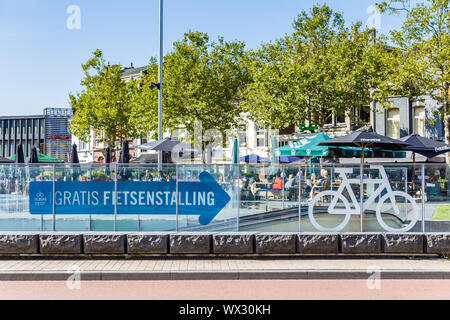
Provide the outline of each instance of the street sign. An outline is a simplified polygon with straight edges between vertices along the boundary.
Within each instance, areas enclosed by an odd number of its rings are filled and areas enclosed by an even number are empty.
[[[55,206],[55,214],[60,215],[69,214],[73,215],[102,214],[109,215],[114,214],[115,193],[113,181],[93,181],[87,182],[73,181],[55,181],[55,195],[53,199],[53,181],[35,181],[30,183],[30,213],[34,215],[53,214],[53,201]],[[124,215],[176,215],[177,201],[176,182],[170,182],[119,181],[117,181],[117,213]],[[178,182],[178,215],[199,215],[199,222],[203,225],[208,225],[230,201],[230,197],[208,172],[203,172],[199,175],[200,182]]]

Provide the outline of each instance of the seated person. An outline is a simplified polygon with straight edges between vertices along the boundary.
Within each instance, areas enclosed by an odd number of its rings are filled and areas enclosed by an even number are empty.
[[[272,185],[272,189],[277,190],[281,190],[283,187],[283,180],[277,176],[274,180],[274,183]]]
[[[310,196],[311,198],[315,195],[314,194],[315,189],[320,188],[322,187],[325,181],[329,180],[329,178],[327,170],[323,169],[322,168],[320,175],[321,175],[319,180],[316,181],[315,186],[314,184],[311,190]]]
[[[152,181],[153,179],[153,178],[149,170],[146,170],[145,175],[143,178],[143,181]]]

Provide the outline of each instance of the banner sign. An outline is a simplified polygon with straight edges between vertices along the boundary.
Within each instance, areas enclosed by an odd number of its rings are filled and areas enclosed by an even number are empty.
[[[169,215],[176,215],[177,197],[178,197],[178,215],[199,215],[199,222],[203,225],[209,224],[216,216],[230,201],[230,197],[214,179],[208,172],[200,173],[200,182],[178,182],[178,195],[175,182],[117,181],[117,213],[134,215],[138,214]],[[55,214],[73,214],[77,215],[94,214],[114,214],[115,185],[113,181],[69,182],[59,181],[55,182],[55,191],[53,200],[53,181],[36,181],[30,183],[30,214],[52,214],[55,204]]]

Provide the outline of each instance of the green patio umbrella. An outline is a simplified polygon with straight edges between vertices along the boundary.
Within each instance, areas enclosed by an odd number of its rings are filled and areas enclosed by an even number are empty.
[[[240,163],[239,150],[238,139],[234,139],[233,143],[232,152],[231,163],[234,164],[238,164]]]
[[[304,145],[309,143],[311,141],[307,138],[303,138],[305,139],[302,139],[293,143],[290,143],[284,146],[277,149],[276,150],[278,156],[295,156],[295,149],[300,147]]]
[[[40,163],[61,163],[64,161],[56,159],[46,155],[45,154],[37,153],[38,161]],[[11,157],[10,160],[15,161],[15,159],[16,155],[15,155]]]

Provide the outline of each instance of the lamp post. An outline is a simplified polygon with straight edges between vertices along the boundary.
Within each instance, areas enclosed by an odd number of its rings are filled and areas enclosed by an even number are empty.
[[[158,91],[159,89],[158,100],[158,140],[161,140],[163,138],[162,127],[162,99],[163,77],[163,0],[159,0],[159,69],[158,73],[159,81]],[[158,150],[158,170],[161,171],[162,157],[162,152]]]

